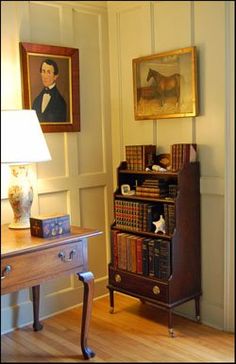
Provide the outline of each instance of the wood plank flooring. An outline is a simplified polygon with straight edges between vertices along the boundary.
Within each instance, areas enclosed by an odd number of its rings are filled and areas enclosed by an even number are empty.
[[[115,310],[113,314],[109,313],[109,303],[108,296],[94,301],[89,333],[88,344],[97,355],[88,362],[161,362],[165,363],[188,362],[234,362],[234,335],[220,331],[175,315],[173,317],[175,337],[171,338],[168,334],[167,324],[168,320],[167,313],[147,304],[143,304],[138,300],[131,297],[115,293]],[[2,363],[17,362],[29,362],[33,363],[40,362],[84,362],[80,347],[80,333],[81,307],[62,313],[42,321],[44,325],[44,330],[35,333],[30,325],[1,336],[1,344]]]

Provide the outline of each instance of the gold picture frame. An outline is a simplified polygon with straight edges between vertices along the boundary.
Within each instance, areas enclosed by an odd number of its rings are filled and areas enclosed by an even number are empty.
[[[132,60],[133,72],[134,106],[135,120],[175,118],[193,117],[198,115],[198,100],[197,77],[197,54],[196,47],[194,46],[137,58]]]
[[[23,106],[27,109],[35,109],[43,132],[73,132],[80,131],[80,101],[79,78],[79,49],[49,45],[21,42],[20,47],[23,93]],[[43,93],[47,93],[46,97]]]

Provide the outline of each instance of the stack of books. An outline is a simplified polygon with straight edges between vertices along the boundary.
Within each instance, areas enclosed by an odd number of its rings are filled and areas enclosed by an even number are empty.
[[[167,184],[163,181],[156,179],[145,179],[143,183],[139,186],[136,187],[136,195],[141,197],[158,198],[163,198],[167,196],[168,194],[168,188]]]
[[[172,169],[173,171],[177,171],[181,169],[186,163],[193,162],[197,160],[197,144],[193,143],[179,143],[177,144],[173,144],[171,147],[171,151]]]
[[[125,147],[125,155],[127,163],[127,169],[130,170],[145,170],[148,166],[148,168],[152,167],[153,164],[155,164],[156,158],[156,146],[154,145],[128,145],[126,146]]]

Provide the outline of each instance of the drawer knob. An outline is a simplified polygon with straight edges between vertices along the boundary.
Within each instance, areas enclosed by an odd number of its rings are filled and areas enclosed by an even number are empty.
[[[11,272],[12,269],[10,265],[6,265],[2,273],[3,273],[1,276],[1,280],[5,279],[7,275]]]
[[[157,295],[160,293],[160,288],[158,286],[154,286],[153,289],[152,289],[154,294]]]
[[[121,276],[119,274],[115,274],[115,280],[117,283],[121,282]]]
[[[69,257],[70,258],[66,258],[66,256],[64,252],[62,251],[63,252],[59,252],[58,257],[64,262],[70,262],[72,261],[75,254],[76,254],[76,250],[74,249],[70,252]]]

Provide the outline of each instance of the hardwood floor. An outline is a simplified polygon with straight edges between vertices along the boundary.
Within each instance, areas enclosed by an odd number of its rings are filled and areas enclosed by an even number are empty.
[[[90,362],[177,362],[234,362],[234,335],[220,331],[178,316],[174,315],[174,329],[176,336],[173,338],[169,337],[167,325],[168,320],[166,312],[127,296],[115,293],[115,310],[113,314],[109,313],[109,305],[108,296],[94,301],[88,341],[89,346],[95,351],[96,355]],[[44,330],[35,333],[30,325],[7,334],[1,336],[2,363],[17,362],[84,362],[80,348],[80,329],[81,307],[62,313],[42,321],[44,325]]]

